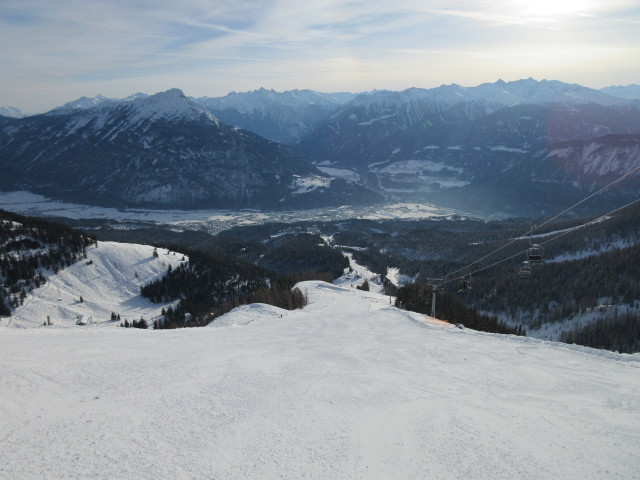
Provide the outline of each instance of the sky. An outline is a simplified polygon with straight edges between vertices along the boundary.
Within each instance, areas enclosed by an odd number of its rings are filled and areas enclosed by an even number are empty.
[[[280,91],[305,88],[325,92],[358,92],[380,89],[400,90],[411,87],[429,88],[455,83],[468,87],[501,79],[507,81],[530,77],[576,83],[593,88],[640,83],[640,2],[636,0],[343,0],[177,0],[3,0],[0,4],[0,105],[9,105],[30,113],[40,113],[82,96],[121,98],[137,92],[152,93],[178,87],[190,96],[222,96],[232,91],[248,91],[263,87]]]

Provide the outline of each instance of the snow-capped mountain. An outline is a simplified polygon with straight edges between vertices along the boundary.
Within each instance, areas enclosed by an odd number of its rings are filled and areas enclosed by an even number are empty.
[[[349,93],[321,93],[309,90],[295,90],[280,92],[263,89],[241,93],[233,92],[223,97],[202,97],[194,100],[203,105],[224,123],[238,126],[280,143],[291,144],[313,133],[329,115],[340,117],[343,109],[370,108],[374,110],[385,107],[415,103],[427,105],[430,112],[438,112],[446,110],[457,104],[476,102],[483,104],[488,112],[501,108],[522,104],[547,105],[556,103],[573,104],[594,103],[607,106],[628,104],[627,100],[579,85],[547,80],[537,81],[530,78],[511,82],[499,80],[494,83],[487,83],[474,87],[464,87],[456,84],[446,85],[430,89],[412,88],[399,92],[383,90],[356,95]],[[370,121],[364,117],[361,121]]]
[[[294,204],[302,207],[375,201],[381,197],[359,186],[325,176],[300,158],[293,149],[268,141],[249,132],[224,125],[203,107],[187,99],[180,90],[174,89],[148,97],[124,101],[104,101],[95,106],[64,114],[38,116],[3,122],[0,138],[1,163],[5,173],[0,181],[2,188],[29,190],[56,198],[103,205],[174,207],[284,208]]]
[[[291,144],[310,132],[328,115],[341,105],[352,99],[356,95],[348,93],[322,93],[309,90],[294,90],[281,92],[262,88],[254,91],[240,93],[232,92],[223,97],[202,97],[193,100],[205,107],[224,123],[252,131],[270,140],[287,144]]]
[[[0,116],[2,116],[12,118],[22,118],[28,115],[17,108],[6,105],[2,105],[1,107],[0,105]]]
[[[137,93],[121,99],[108,98],[101,95],[91,98],[84,96],[72,101],[68,102],[61,106],[55,108],[46,114],[55,115],[72,113],[81,110],[92,108],[105,102],[126,102],[148,97],[148,95],[143,93]]]
[[[477,175],[460,189],[453,188],[425,194],[430,198],[435,198],[450,206],[465,205],[473,211],[484,212],[501,212],[509,214],[540,215],[557,212],[583,199],[615,180],[639,167],[640,135],[608,135],[591,139],[557,143],[530,151],[511,149],[501,146],[488,149],[462,149],[459,158],[451,158],[452,162],[466,159],[470,165],[479,158],[484,171],[474,167]],[[640,172],[636,171],[582,206],[583,212],[603,212],[623,205],[636,199],[640,186]]]
[[[601,184],[610,182],[636,169],[640,169],[640,135],[611,135],[594,139],[557,144],[548,150],[537,153],[537,158],[559,168],[559,179],[567,175],[575,182],[586,187],[590,187],[594,184]]]
[[[571,176],[559,181],[554,170],[537,161],[561,143],[592,140],[607,136],[632,136],[640,133],[640,105],[637,100],[629,100],[575,84],[529,78],[511,82],[498,81],[467,88],[456,84],[430,89],[412,88],[398,92],[382,90],[357,95],[320,93],[309,90],[233,92],[224,97],[188,99],[178,89],[149,97],[139,93],[125,99],[83,98],[45,114],[20,120],[0,117],[0,147],[8,175],[0,180],[2,188],[18,188],[84,202],[83,193],[91,184],[93,201],[114,205],[239,207],[268,208],[361,202],[376,199],[366,188],[400,200],[427,201],[456,199],[452,207],[466,209],[479,205],[482,194],[495,195],[495,183],[509,181],[515,190],[509,201],[515,213],[538,213],[545,208],[540,203],[560,192],[579,196],[588,185]],[[535,201],[515,193],[536,190],[529,185],[533,178],[555,185],[559,192],[547,192]],[[247,131],[296,146],[288,147],[263,140]],[[302,159],[301,155],[315,164],[317,170]],[[603,148],[614,148],[611,138]],[[532,164],[539,170],[530,175]],[[577,175],[580,167],[569,170]]]
[[[493,97],[496,102],[509,96],[513,97],[514,102],[499,102],[509,106],[516,104],[534,104],[543,105],[553,103],[578,104],[593,103],[606,106],[625,104],[625,102],[599,91],[576,84],[570,84],[555,80],[545,80],[539,81],[529,78],[516,81],[506,82],[500,80],[491,84],[485,84],[472,88],[473,94],[489,100]]]
[[[255,91],[243,92],[232,92],[223,97],[201,97],[194,100],[208,108],[218,110],[233,109],[241,113],[247,113],[255,110],[263,112],[274,106],[286,106],[297,108],[307,105],[334,106],[344,104],[353,98],[356,94],[348,93],[323,93],[310,90],[293,90],[281,92],[261,88]]]
[[[640,85],[635,84],[631,84],[626,86],[611,86],[600,89],[600,91],[608,95],[628,100],[640,100]]]
[[[465,87],[457,84],[445,85],[433,89],[411,88],[400,92],[388,91],[381,91],[359,95],[350,103],[359,105],[366,104],[395,104],[416,101],[428,101],[443,108],[460,103],[478,101],[503,107],[508,107],[520,104],[546,105],[555,103],[576,104],[594,103],[606,106],[628,104],[623,99],[608,95],[602,91],[592,89],[575,84],[570,84],[553,80],[544,80],[540,81],[530,78],[509,82],[499,80],[494,83],[486,83],[473,87]]]
[[[640,133],[640,108],[633,102],[614,98],[592,89],[558,82],[527,80],[507,83],[500,81],[471,88],[451,85],[429,90],[410,89],[400,92],[382,91],[359,96],[339,108],[311,133],[300,141],[301,150],[324,172],[352,179],[360,178],[365,186],[403,198],[439,200],[453,195],[458,200],[466,198],[466,191],[480,184],[491,183],[516,169],[519,164],[528,165],[532,156],[544,157],[553,145],[564,142],[584,141],[610,135],[632,135]],[[522,196],[510,205],[517,210],[522,203],[531,214],[539,204]],[[586,184],[566,177],[570,189],[586,188]],[[455,207],[469,208],[479,204],[476,197],[468,206],[456,201]],[[442,196],[443,189],[463,187],[460,191]],[[535,177],[540,180],[545,178],[545,171],[539,171]]]

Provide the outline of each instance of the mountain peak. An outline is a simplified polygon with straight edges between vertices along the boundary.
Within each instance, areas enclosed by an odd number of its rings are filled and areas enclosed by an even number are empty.
[[[187,100],[185,94],[180,89],[176,88],[172,88],[163,92],[159,92],[151,96],[154,97],[175,98],[179,98]]]
[[[13,118],[21,118],[29,115],[16,108],[6,105],[0,105],[0,116],[3,116]]]
[[[180,89],[174,88],[145,97],[132,99],[127,105],[127,108],[131,109],[134,113],[133,120],[139,120],[182,119],[193,120],[204,117],[218,124],[217,119],[203,107],[190,100]]]
[[[611,86],[600,89],[599,91],[611,96],[628,100],[640,100],[640,85],[635,84],[631,84],[626,86]]]
[[[66,114],[95,107],[96,106],[108,101],[114,101],[99,94],[97,96],[92,98],[83,96],[75,100],[68,102],[61,106],[53,109],[48,113],[55,114]]]

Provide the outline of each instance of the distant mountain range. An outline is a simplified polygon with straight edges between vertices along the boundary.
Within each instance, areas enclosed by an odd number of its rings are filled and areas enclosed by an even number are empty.
[[[91,192],[90,201],[106,204],[175,207],[293,208],[379,201],[383,196],[397,200],[432,201],[483,213],[536,214],[554,209],[558,204],[579,198],[636,165],[640,131],[640,86],[612,87],[597,90],[557,81],[526,79],[512,82],[499,81],[472,87],[446,85],[432,89],[327,94],[306,90],[279,92],[263,89],[218,97],[186,98],[178,89],[149,97],[139,93],[120,100],[84,97],[41,115],[18,119],[0,118],[0,164],[7,173],[0,182],[1,189],[23,188],[60,198],[87,201],[86,192]],[[608,196],[613,203],[637,193],[639,175]]]
[[[2,116],[12,118],[21,118],[29,115],[14,107],[3,105],[1,106],[0,107],[0,116]]]
[[[197,98],[193,100],[203,106],[224,123],[241,127],[276,142],[288,144],[293,144],[298,140],[311,132],[329,115],[342,105],[353,99],[357,95],[349,93],[338,93],[328,94],[307,90],[293,90],[280,93],[273,90],[260,89],[252,92],[240,93],[233,92],[223,97],[213,98],[207,97]]]
[[[103,205],[178,208],[249,208],[264,209],[305,208],[380,201],[381,196],[353,183],[329,177],[301,159],[294,148],[272,142],[247,131],[222,124],[204,108],[185,97],[181,91],[175,89],[147,97],[140,97],[124,101],[99,100],[93,108],[82,107],[90,102],[76,102],[68,108],[57,109],[47,114],[20,119],[0,120],[0,166],[3,170],[0,188],[29,190],[56,198]]]
[[[359,181],[365,186],[398,198],[444,202],[448,205],[488,213],[498,211],[510,214],[538,214],[582,197],[616,173],[624,173],[635,161],[635,150],[629,146],[640,132],[640,102],[618,98],[577,85],[528,79],[515,82],[499,82],[468,88],[452,85],[430,90],[410,89],[400,92],[378,92],[358,96],[340,107],[312,132],[299,141],[300,150],[324,172]],[[539,161],[559,149],[558,144],[588,140],[598,154],[576,158],[557,164]],[[637,183],[628,183],[621,194],[626,197],[634,193]],[[605,166],[613,154],[617,160],[616,166]],[[594,172],[588,177],[575,175],[579,171]],[[622,148],[615,142],[619,135]]]

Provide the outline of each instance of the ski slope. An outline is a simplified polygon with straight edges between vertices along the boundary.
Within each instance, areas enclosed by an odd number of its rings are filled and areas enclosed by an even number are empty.
[[[173,269],[188,258],[179,253],[169,252],[165,249],[157,249],[158,257],[153,257],[153,246],[111,242],[99,242],[97,247],[93,246],[87,249],[87,258],[61,270],[56,274],[49,272],[46,284],[28,295],[23,305],[17,309],[11,317],[0,319],[0,327],[5,326],[22,328],[42,326],[49,316],[53,327],[76,327],[77,320],[81,317],[89,326],[100,325],[118,326],[120,322],[110,322],[111,312],[121,315],[121,320],[137,320],[143,317],[148,321],[160,313],[164,305],[154,304],[140,296],[140,287],[165,275],[170,264]]]
[[[320,282],[304,282],[299,287],[309,295],[310,305],[293,313],[264,305],[243,306],[218,319],[208,328],[160,331],[114,328],[63,328],[0,329],[0,478],[280,479],[635,479],[640,471],[640,358],[520,337],[495,335],[426,324],[423,316],[389,307],[387,296]]]

